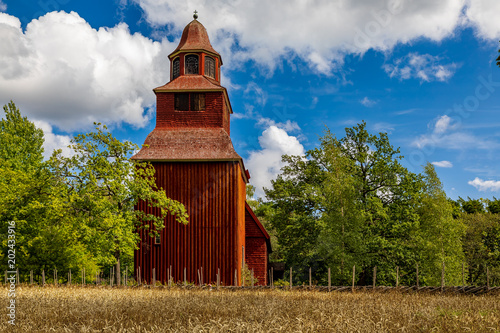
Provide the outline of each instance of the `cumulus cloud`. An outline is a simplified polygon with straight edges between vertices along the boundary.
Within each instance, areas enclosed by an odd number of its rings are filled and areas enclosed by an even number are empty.
[[[446,81],[453,76],[458,66],[456,63],[446,64],[442,64],[442,59],[437,56],[433,56],[429,54],[409,53],[407,56],[397,59],[391,64],[386,64],[382,67],[391,78],[398,78],[399,80],[418,79],[423,82],[440,81]]]
[[[443,160],[445,161],[437,161],[430,163],[437,167],[448,168],[452,168],[453,166],[453,164],[449,161]]]
[[[44,133],[44,146],[43,144],[44,151],[43,156],[47,159],[52,155],[53,151],[57,149],[61,149],[63,155],[68,157],[73,155],[73,150],[68,147],[71,143],[71,138],[70,136],[54,134],[52,126],[48,122],[35,120],[33,122],[37,128],[42,129]]]
[[[271,180],[275,179],[280,172],[281,168],[285,165],[281,160],[281,156],[285,154],[290,155],[298,155],[303,156],[305,153],[304,147],[295,136],[289,135],[286,130],[275,125],[270,125],[262,134],[259,138],[260,150],[250,152],[248,159],[245,161],[246,167],[250,170],[251,176],[250,182],[256,187],[255,195],[258,197],[264,197],[263,187],[269,188],[271,185]]]
[[[126,24],[121,23],[114,27],[94,29],[76,13],[52,12],[30,22],[23,32],[19,18],[0,12],[0,100],[14,100],[25,114],[33,118],[45,121],[63,130],[70,131],[83,129],[91,127],[94,121],[113,124],[124,122],[142,128],[149,120],[151,115],[150,110],[156,101],[151,89],[168,82],[169,70],[167,55],[176,46],[166,40],[155,42],[137,33],[131,34]]]
[[[488,180],[483,180],[477,177],[473,180],[468,182],[468,184],[473,186],[480,191],[491,191],[493,192],[500,191],[500,181]]]
[[[498,18],[498,14],[500,11],[500,2],[496,0],[471,0],[468,5],[466,12],[466,16],[469,24],[475,28],[479,36],[486,39],[497,40],[500,36],[500,21]]]
[[[372,100],[367,97],[364,97],[360,102],[363,106],[368,107],[372,107],[377,104],[377,101]]]
[[[284,60],[297,56],[305,62],[316,72],[328,74],[343,64],[343,59],[346,54],[362,54],[370,49],[386,51],[392,49],[397,43],[405,43],[423,37],[437,42],[452,34],[461,21],[466,0],[419,1],[401,0],[346,1],[258,0],[253,1],[237,0],[216,0],[212,1],[196,0],[177,1],[173,0],[135,0],[144,10],[146,19],[151,25],[166,26],[180,33],[192,15],[193,7],[198,10],[201,21],[208,30],[213,44],[224,56],[224,61],[234,67],[233,61],[237,62],[251,60],[272,70]]]
[[[0,1],[0,12],[3,12],[7,10],[7,5],[1,0]]]

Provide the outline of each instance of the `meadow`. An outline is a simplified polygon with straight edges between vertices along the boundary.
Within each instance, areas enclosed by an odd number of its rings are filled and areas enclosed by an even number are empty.
[[[272,290],[211,290],[171,288],[141,288],[17,286],[16,327],[11,327],[3,314],[0,331],[5,332],[500,332],[500,296],[491,294],[478,296],[442,294],[387,292],[335,292]],[[1,296],[1,304],[8,304],[6,289]]]

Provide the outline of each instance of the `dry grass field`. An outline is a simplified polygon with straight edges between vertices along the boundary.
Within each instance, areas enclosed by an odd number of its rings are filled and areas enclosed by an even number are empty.
[[[15,329],[8,324],[5,313],[0,324],[0,331],[5,332],[500,332],[500,296],[489,295],[477,296],[427,294],[423,293],[335,292],[263,290],[224,291],[169,289],[130,288],[125,289],[66,287],[35,287],[17,286],[17,308]],[[7,290],[1,294],[1,304],[7,305]]]

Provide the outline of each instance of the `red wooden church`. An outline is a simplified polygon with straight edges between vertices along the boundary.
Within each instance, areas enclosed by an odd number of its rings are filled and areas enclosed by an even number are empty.
[[[132,159],[150,161],[155,168],[157,185],[166,191],[167,196],[184,204],[189,215],[189,225],[178,224],[171,215],[165,221],[165,227],[157,239],[141,234],[141,242],[135,254],[135,264],[136,272],[140,266],[141,278],[145,281],[151,281],[154,268],[156,281],[167,282],[169,270],[174,281],[184,281],[184,273],[189,282],[199,283],[198,270],[204,283],[216,282],[218,269],[221,273],[221,283],[227,285],[241,285],[243,260],[258,280],[258,284],[268,284],[268,254],[271,250],[269,236],[246,202],[246,186],[249,176],[242,159],[234,150],[230,136],[230,116],[232,110],[227,91],[220,83],[220,68],[222,61],[220,54],[213,49],[204,26],[195,17],[185,28],[178,46],[169,56],[170,64],[170,82],[153,90],[157,98],[156,128],[147,136],[143,147]],[[136,209],[149,209],[140,203]]]

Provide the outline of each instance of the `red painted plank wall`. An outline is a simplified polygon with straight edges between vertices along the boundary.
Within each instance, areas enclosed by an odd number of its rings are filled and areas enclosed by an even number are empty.
[[[156,128],[178,128],[183,127],[206,128],[224,128],[229,135],[229,118],[227,114],[227,109],[224,100],[224,94],[221,92],[205,92],[205,102],[206,106],[204,111],[174,111],[174,97],[175,93],[167,92],[157,92],[157,113]]]
[[[267,246],[265,238],[246,238],[246,250],[245,257],[246,263],[249,269],[254,271],[254,275],[258,280],[258,285],[267,285]]]
[[[238,162],[154,162],[158,186],[165,189],[167,196],[181,202],[186,206],[189,216],[189,225],[183,225],[176,222],[172,216],[167,217],[165,227],[161,233],[161,245],[155,245],[153,240],[142,231],[140,249],[135,252],[135,267],[141,267],[142,280],[152,281],[152,269],[156,268],[156,281],[167,282],[167,270],[172,265],[172,275],[175,281],[183,281],[184,267],[186,267],[188,281],[198,283],[198,269],[203,268],[203,283],[216,282],[217,268],[221,268],[221,282],[226,285],[234,285],[234,271],[236,268],[239,280],[241,276],[241,248],[242,244],[241,237],[244,233],[244,190],[245,183],[241,175],[241,169]],[[137,209],[147,210],[144,203],[140,202]]]
[[[266,239],[264,235],[248,211],[245,211],[245,221],[246,243],[245,261],[249,269],[254,271],[254,275],[258,280],[259,285],[267,285],[267,259],[268,257]]]

